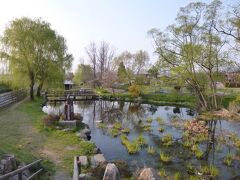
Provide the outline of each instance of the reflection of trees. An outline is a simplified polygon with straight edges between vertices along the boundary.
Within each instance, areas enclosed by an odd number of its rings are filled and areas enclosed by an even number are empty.
[[[204,158],[207,162],[208,161],[210,153],[212,152],[212,164],[214,164],[215,150],[215,139],[216,141],[215,137],[216,127],[218,120],[209,120],[211,121],[207,121],[208,126],[209,130],[206,144],[206,149],[204,153]]]

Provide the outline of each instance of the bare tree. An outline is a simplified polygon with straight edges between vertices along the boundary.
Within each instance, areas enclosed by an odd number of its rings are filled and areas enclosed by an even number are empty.
[[[91,42],[85,49],[90,61],[91,62],[94,75],[94,79],[96,79],[96,75],[97,61],[97,46],[95,42]]]
[[[147,52],[147,51],[140,50],[134,54],[134,61],[135,73],[138,75],[144,68],[145,67],[148,65],[149,60],[149,56]]]

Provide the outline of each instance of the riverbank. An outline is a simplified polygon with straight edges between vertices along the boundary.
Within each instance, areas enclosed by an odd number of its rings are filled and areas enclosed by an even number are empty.
[[[71,176],[73,164],[73,158],[76,154],[79,155],[87,155],[91,154],[94,148],[93,144],[89,142],[80,140],[75,134],[75,132],[70,131],[66,132],[59,130],[47,128],[48,129],[44,129],[42,119],[45,115],[42,111],[40,104],[42,103],[42,99],[36,99],[33,101],[26,100],[14,105],[7,109],[0,112],[0,157],[4,154],[14,154],[18,160],[22,162],[29,163],[37,159],[44,159],[42,164],[45,172],[43,179],[58,179],[60,173],[61,175],[61,179],[71,179]]]
[[[133,98],[129,92],[114,93],[114,94],[102,89],[96,89],[96,93],[104,99],[107,100],[117,100],[130,102],[135,101],[142,103],[152,104],[157,105],[163,105],[178,106],[183,107],[196,108],[197,106],[197,98],[193,94],[187,93],[178,93],[174,92],[164,93],[141,93],[139,97],[137,98]],[[219,96],[219,101],[221,101],[222,107],[227,108],[228,108],[229,103],[235,99],[237,95],[235,94],[229,95]]]

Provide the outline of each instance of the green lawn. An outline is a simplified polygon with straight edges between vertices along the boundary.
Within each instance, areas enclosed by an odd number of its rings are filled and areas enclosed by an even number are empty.
[[[72,171],[73,165],[73,157],[76,155],[91,154],[93,150],[94,146],[91,142],[82,141],[75,136],[75,132],[64,132],[60,130],[50,129],[43,129],[42,118],[45,114],[41,110],[40,104],[42,99],[37,99],[32,102],[27,100],[0,112],[0,156],[4,154],[15,154],[18,160],[28,163],[40,158],[44,160],[42,163],[46,171],[50,171],[53,175],[50,179],[58,179],[54,178],[54,171],[59,174],[59,172],[64,173],[66,179],[70,179]],[[42,178],[47,180],[47,177]]]

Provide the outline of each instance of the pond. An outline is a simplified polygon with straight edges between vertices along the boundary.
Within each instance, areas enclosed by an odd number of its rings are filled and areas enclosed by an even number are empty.
[[[100,101],[80,101],[74,103],[74,113],[80,113],[83,117],[83,122],[89,125],[91,132],[91,139],[101,150],[105,157],[108,161],[115,160],[123,160],[128,163],[130,170],[135,171],[143,167],[152,167],[158,170],[165,171],[170,174],[178,172],[186,175],[192,172],[203,172],[202,167],[215,167],[219,171],[210,173],[217,173],[221,179],[228,179],[240,175],[240,165],[239,161],[240,157],[240,147],[234,146],[239,139],[240,133],[240,123],[223,120],[208,121],[207,124],[211,132],[206,135],[206,137],[201,140],[195,145],[187,145],[188,141],[184,141],[187,134],[184,130],[184,123],[188,120],[196,118],[197,114],[194,110],[182,107],[164,106],[158,106],[146,104],[130,103],[132,102]],[[122,142],[124,138],[128,140],[126,144],[134,144],[140,135],[147,143],[143,146],[139,146],[136,153],[129,154],[128,149]],[[64,104],[47,104],[43,109],[44,112],[49,113],[61,114],[63,112]],[[171,142],[166,145],[162,140],[169,138]],[[169,157],[171,161],[165,161],[160,155]],[[125,132],[126,128],[130,130],[129,134]],[[229,163],[225,163],[228,158]],[[154,152],[150,153],[151,149]]]

